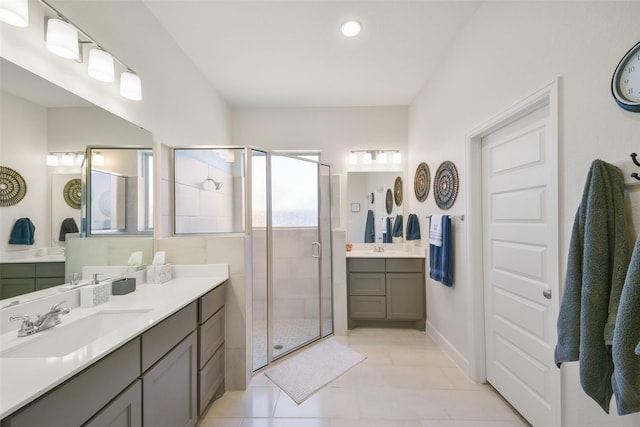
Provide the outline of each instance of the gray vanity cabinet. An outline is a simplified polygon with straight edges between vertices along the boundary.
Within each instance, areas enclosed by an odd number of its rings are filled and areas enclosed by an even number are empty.
[[[19,295],[59,285],[65,283],[64,277],[65,273],[65,262],[44,262],[42,263],[0,263],[0,299],[10,298]]]
[[[425,330],[426,312],[424,262],[424,258],[349,258],[347,263],[348,277],[348,325],[351,330],[359,324],[376,325],[382,322],[396,326],[411,326],[421,330]]]
[[[76,426],[99,427],[179,427],[194,426],[211,401],[224,391],[225,360],[224,355],[225,324],[224,319],[225,284],[222,284],[195,301],[170,316],[56,388],[2,420],[1,427],[31,427],[35,426],[60,427]]]
[[[140,340],[136,338],[83,371],[56,388],[12,415],[2,420],[2,427],[32,427],[37,426],[58,427],[79,426],[84,424],[138,378],[140,374]]]

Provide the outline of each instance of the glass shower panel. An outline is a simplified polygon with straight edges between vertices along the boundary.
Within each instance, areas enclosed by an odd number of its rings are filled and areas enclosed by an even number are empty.
[[[254,371],[266,366],[269,362],[269,339],[268,318],[269,314],[268,305],[269,301],[268,294],[268,261],[267,216],[268,201],[267,186],[268,181],[267,162],[267,153],[256,150],[251,150],[250,165],[251,179],[252,251],[253,274],[252,295],[252,329],[253,361],[252,365]]]
[[[272,289],[271,344],[272,358],[275,359],[311,341],[320,337],[320,263],[321,249],[318,223],[319,219],[318,198],[318,164],[307,160],[280,155],[271,154],[271,168],[272,243],[271,247],[272,273]]]
[[[333,312],[332,273],[333,269],[332,262],[332,236],[331,232],[332,228],[331,220],[332,216],[332,197],[331,166],[320,164],[318,172],[319,178],[319,229],[321,246],[320,269],[321,305],[321,336],[325,337],[333,333]]]

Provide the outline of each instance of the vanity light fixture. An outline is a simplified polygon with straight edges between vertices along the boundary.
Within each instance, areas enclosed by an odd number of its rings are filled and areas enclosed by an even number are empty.
[[[130,67],[110,53],[85,32],[69,20],[45,0],[36,0],[44,6],[51,12],[45,12],[45,42],[47,49],[59,56],[83,62],[83,50],[81,46],[85,44],[96,46],[90,49],[87,70],[92,77],[100,81],[111,83],[115,81],[115,62],[124,69],[120,76],[120,93],[124,98],[132,100],[142,100],[141,79]],[[24,27],[28,26],[28,0],[0,0],[0,20],[12,25]]]
[[[75,60],[79,58],[79,46],[78,33],[75,27],[68,22],[58,18],[45,18],[46,36],[45,42],[48,50],[62,58]]]
[[[350,21],[346,21],[341,27],[340,30],[343,35],[350,38],[356,36],[360,33],[361,29],[361,25],[358,21],[352,20],[348,20]]]
[[[46,162],[47,166],[72,166],[75,164],[81,165],[84,156],[83,152],[50,152],[46,157]]]
[[[28,0],[0,0],[0,21],[18,27],[27,27],[29,23],[28,8]]]
[[[401,163],[402,158],[400,150],[352,150],[349,155],[349,164],[358,164],[361,157],[362,163],[367,164],[374,162],[378,164],[386,164],[390,161],[389,156],[392,155],[391,159],[393,163]]]
[[[112,55],[97,46],[89,51],[88,68],[88,73],[95,79],[100,81],[109,83],[114,81],[114,61]]]

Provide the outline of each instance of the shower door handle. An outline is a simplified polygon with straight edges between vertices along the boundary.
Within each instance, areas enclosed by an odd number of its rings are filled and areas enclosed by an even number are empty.
[[[321,246],[319,242],[312,242],[312,257],[315,258],[320,258],[321,250]]]

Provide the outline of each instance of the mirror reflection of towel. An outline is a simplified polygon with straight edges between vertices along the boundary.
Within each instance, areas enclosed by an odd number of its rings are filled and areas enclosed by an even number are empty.
[[[403,237],[403,216],[399,214],[397,214],[393,226],[392,233],[392,237],[397,237],[395,238]]]
[[[75,221],[74,218],[67,218],[62,221],[59,237],[59,241],[65,241],[66,239],[66,234],[69,233],[76,233],[80,232]]]
[[[15,223],[11,232],[10,237],[9,244],[26,245],[34,245],[35,227],[29,218],[19,218]]]

